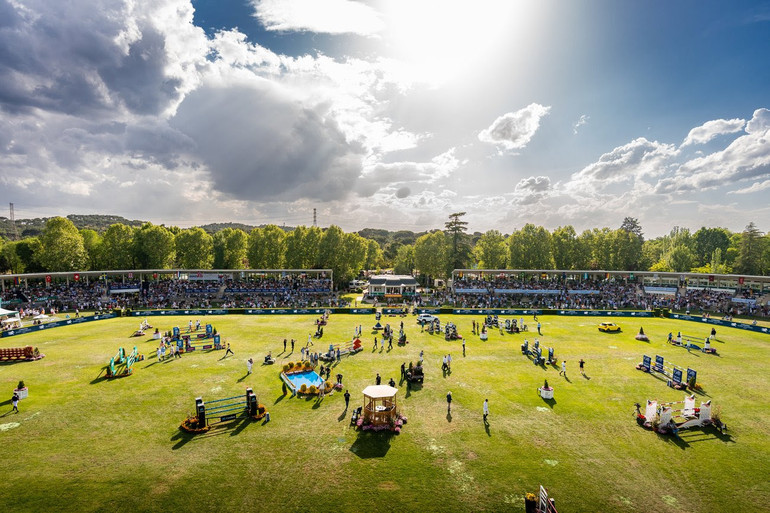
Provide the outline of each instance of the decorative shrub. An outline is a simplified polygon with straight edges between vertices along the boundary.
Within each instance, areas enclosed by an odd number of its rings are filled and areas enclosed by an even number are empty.
[[[326,393],[331,392],[332,388],[332,384],[330,381],[327,381],[326,380],[324,388]]]
[[[316,386],[315,385],[311,385],[308,390],[307,393],[311,395],[317,394],[318,392],[318,390]]]
[[[283,370],[286,374],[288,372],[290,368],[289,364],[284,364],[283,366]]]
[[[26,388],[23,380],[20,380],[18,384],[17,389],[21,390],[22,389]]]
[[[303,383],[300,387],[299,392],[305,394],[303,393],[307,393],[307,389],[308,391],[306,384]]]
[[[311,369],[314,366],[308,361],[307,360],[304,364],[304,369],[307,370]]]
[[[288,369],[292,369],[294,367],[294,363],[292,362],[288,362],[286,365],[287,368],[288,366]]]

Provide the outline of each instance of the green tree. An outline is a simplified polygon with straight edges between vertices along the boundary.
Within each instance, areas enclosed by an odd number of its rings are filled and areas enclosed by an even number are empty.
[[[214,255],[213,266],[216,269],[244,269],[246,265],[246,252],[248,235],[242,230],[228,227],[215,233],[213,237],[213,251]]]
[[[639,223],[637,218],[625,217],[621,225],[620,229],[635,236],[639,241],[640,244],[644,242],[644,238],[641,226]]]
[[[489,230],[480,237],[474,248],[474,253],[480,269],[505,269],[508,262],[508,246],[503,235],[498,230]]]
[[[163,226],[158,226],[151,223],[146,223],[139,230],[135,232],[133,242],[135,260],[140,269],[167,269],[171,268],[175,260],[175,245],[174,236],[172,232]]]
[[[367,247],[366,240],[356,234],[346,234],[337,226],[333,225],[323,232],[318,248],[317,258],[319,267],[332,269],[335,283],[338,287],[354,278],[365,263]]]
[[[89,229],[80,229],[80,233],[83,240],[87,258],[86,265],[84,270],[98,270],[102,268],[101,265],[102,238],[95,230]]]
[[[73,223],[68,219],[61,217],[56,217],[48,219],[40,238],[42,249],[39,255],[39,261],[46,270],[55,272],[60,271],[70,271],[83,270],[87,263],[87,256],[82,237]]]
[[[102,269],[109,270],[117,270],[132,269],[136,267],[134,252],[134,236],[137,229],[120,223],[109,225],[102,238],[100,262],[101,260]]]
[[[211,269],[213,262],[213,237],[204,231],[202,228],[196,227],[180,231],[175,237],[176,260],[178,266],[184,269]]]
[[[579,240],[576,232],[573,226],[569,225],[562,227],[558,227],[552,234],[552,251],[555,268],[563,270],[572,269],[584,269],[584,267],[577,267],[579,258],[578,251]]]
[[[449,258],[450,244],[444,232],[440,231],[435,231],[419,237],[415,243],[414,250],[414,267],[419,270],[421,277],[446,278]]]
[[[760,274],[764,249],[764,241],[762,234],[753,222],[749,223],[741,234],[738,250],[738,256],[735,263],[735,271],[742,274],[751,275],[755,275]]]
[[[414,245],[401,245],[398,249],[397,253],[394,259],[393,265],[395,274],[404,275],[412,275],[415,267]]]
[[[698,263],[702,265],[706,263],[710,262],[715,250],[719,249],[723,255],[725,254],[730,245],[730,232],[723,228],[710,228],[702,227],[697,230],[693,236],[694,246],[694,252]]]
[[[468,223],[460,219],[466,215],[466,211],[449,214],[449,220],[445,224],[445,231],[449,242],[448,265],[447,276],[453,270],[467,268],[472,260],[472,254],[470,238],[466,232]]]
[[[610,235],[612,251],[611,260],[611,270],[628,270],[630,271],[640,270],[643,240],[634,233],[621,228],[615,231]]]
[[[1,251],[4,268],[3,270],[7,270],[14,274],[20,274],[25,272],[25,262],[17,250],[22,241],[12,241],[4,243]]]
[[[376,240],[370,239],[364,239],[367,244],[366,259],[364,265],[364,269],[371,270],[379,269],[383,263],[383,252],[380,245]]]
[[[510,268],[515,269],[553,269],[553,257],[551,251],[551,235],[545,228],[528,223],[522,229],[511,234],[508,240],[510,261]]]
[[[254,228],[249,235],[248,239],[247,252],[249,262],[251,269],[279,269],[284,268],[284,261],[285,251],[284,240],[286,236],[285,232],[277,226],[272,224],[261,228]]]
[[[665,260],[670,269],[675,272],[689,272],[695,261],[695,256],[688,246],[682,244],[678,244],[671,249],[666,255]]]

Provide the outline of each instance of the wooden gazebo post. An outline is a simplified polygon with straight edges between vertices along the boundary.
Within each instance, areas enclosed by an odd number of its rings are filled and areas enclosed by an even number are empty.
[[[363,419],[370,422],[374,425],[381,425],[389,423],[397,418],[398,413],[396,397],[398,389],[385,385],[373,385],[365,388],[363,392],[364,397],[363,412]]]

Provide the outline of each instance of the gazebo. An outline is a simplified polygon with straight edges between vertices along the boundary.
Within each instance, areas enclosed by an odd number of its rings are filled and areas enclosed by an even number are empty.
[[[398,420],[398,411],[397,407],[396,396],[398,389],[387,385],[373,385],[366,387],[363,391],[364,398],[363,413],[363,417],[364,423],[370,423],[375,426],[389,424]]]

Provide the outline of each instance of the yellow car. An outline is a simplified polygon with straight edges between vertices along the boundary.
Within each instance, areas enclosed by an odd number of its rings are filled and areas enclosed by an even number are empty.
[[[599,331],[608,333],[611,332],[619,332],[621,331],[621,327],[614,323],[610,322],[603,322],[598,327]]]

